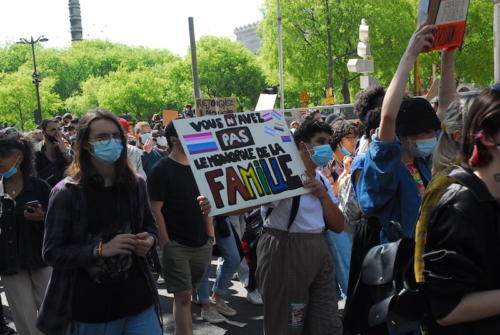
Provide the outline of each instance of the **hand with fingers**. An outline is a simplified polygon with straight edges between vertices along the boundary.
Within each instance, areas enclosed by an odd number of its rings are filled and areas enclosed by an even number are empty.
[[[322,200],[329,196],[327,191],[323,183],[314,178],[309,178],[304,184],[305,188],[310,190],[312,194],[318,198],[318,199]]]
[[[414,56],[418,56],[422,52],[428,51],[432,46],[434,42],[434,37],[433,33],[436,31],[437,27],[434,25],[425,25],[427,26],[422,26],[417,29],[412,36],[410,40],[408,45],[407,52]]]
[[[203,215],[207,215],[210,213],[211,209],[211,205],[209,200],[204,196],[199,196],[197,199],[198,202],[200,206],[201,212],[202,210]]]
[[[154,145],[154,142],[152,138],[147,140],[146,144],[144,144],[143,149],[146,153],[150,153],[153,149]]]
[[[112,257],[116,255],[124,254],[126,255],[130,255],[135,252],[138,243],[138,239],[136,235],[132,234],[119,234],[112,239],[108,242],[102,244],[102,257]]]
[[[33,221],[44,221],[45,216],[44,213],[43,208],[41,204],[37,204],[39,205],[31,206],[28,208],[31,210],[26,209],[23,214],[24,214],[25,219]]]
[[[137,242],[135,251],[135,254],[141,257],[145,257],[152,247],[153,247],[154,243],[154,238],[147,232],[143,232],[135,235],[137,239],[136,242]]]

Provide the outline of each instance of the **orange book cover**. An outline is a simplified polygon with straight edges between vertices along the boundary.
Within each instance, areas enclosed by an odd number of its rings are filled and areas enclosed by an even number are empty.
[[[467,17],[470,0],[421,0],[419,7],[419,21],[421,25],[435,24],[438,28],[434,34],[435,39],[432,48],[428,51],[456,47],[460,47],[463,43],[465,35]]]

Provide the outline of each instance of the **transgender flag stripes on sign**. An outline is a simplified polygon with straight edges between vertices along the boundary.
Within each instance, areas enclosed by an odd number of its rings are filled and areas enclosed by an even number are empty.
[[[192,134],[183,136],[185,142],[188,150],[191,155],[209,152],[218,151],[219,150],[216,141],[215,141],[212,133],[206,132],[207,133]]]

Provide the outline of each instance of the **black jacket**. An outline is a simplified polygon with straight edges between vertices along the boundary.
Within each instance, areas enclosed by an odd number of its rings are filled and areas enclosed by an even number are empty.
[[[483,182],[470,170],[457,166],[452,168],[449,176],[455,181],[447,187],[431,216],[428,225],[424,259],[424,274],[425,278],[424,292],[429,305],[431,315],[434,320],[442,319],[452,311],[466,294],[479,291],[500,289],[500,203],[494,199]],[[430,325],[429,333],[443,335],[452,334],[456,335],[495,334],[500,332],[500,315],[489,319],[446,327],[442,327],[434,323]]]
[[[60,181],[64,178],[64,173],[69,164],[69,162],[64,156],[58,148],[56,148],[55,161],[51,161],[45,156],[46,148],[44,144],[39,151],[35,152],[35,168],[37,172],[38,177],[45,180],[52,188]]]
[[[5,196],[0,196],[1,205],[0,222],[1,233],[0,236],[0,275],[8,275],[15,274],[23,270],[32,270],[41,268],[46,266],[42,258],[42,247],[44,228],[44,222],[29,221],[24,218],[25,203],[30,201],[37,200],[43,207],[45,212],[47,208],[50,191],[50,186],[44,181],[38,178],[29,176],[25,176],[23,190],[15,200]]]

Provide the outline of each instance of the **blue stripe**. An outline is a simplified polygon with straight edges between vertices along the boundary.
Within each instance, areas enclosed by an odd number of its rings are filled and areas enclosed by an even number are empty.
[[[219,150],[217,146],[216,142],[205,142],[207,143],[203,143],[187,145],[188,150],[191,154],[198,153],[206,152],[215,151]]]

